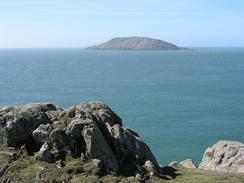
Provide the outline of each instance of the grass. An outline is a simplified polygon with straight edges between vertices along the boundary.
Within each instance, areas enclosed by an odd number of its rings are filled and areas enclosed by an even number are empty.
[[[5,173],[4,176],[0,177],[0,182],[2,182],[4,178],[9,177],[13,182],[24,183],[36,183],[41,182],[64,183],[68,182],[75,183],[87,183],[85,182],[94,183],[115,183],[119,182],[124,183],[132,182],[135,183],[140,181],[133,177],[125,177],[109,175],[104,176],[100,176],[99,168],[94,167],[93,163],[86,162],[82,162],[78,159],[69,159],[64,162],[66,167],[58,169],[55,164],[45,163],[47,162],[36,161],[34,157],[19,158],[18,160],[14,161],[13,160],[9,161],[9,157],[3,154],[0,154],[0,168],[8,163],[9,167]],[[244,174],[238,173],[227,173],[211,171],[207,171],[196,169],[174,169],[172,168],[167,170],[165,175],[160,178],[153,177],[145,182],[152,183],[244,183]],[[37,179],[38,176],[40,180]]]
[[[197,182],[200,183],[240,183],[244,183],[244,174],[242,173],[228,173],[211,171],[207,171],[196,169],[182,169],[177,172],[182,175],[179,175],[172,181],[169,182],[176,183],[178,182],[195,183],[197,179]]]

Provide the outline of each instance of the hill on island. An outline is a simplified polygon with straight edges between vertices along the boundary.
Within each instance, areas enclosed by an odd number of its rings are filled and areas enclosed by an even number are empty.
[[[102,43],[101,44],[88,47],[85,49],[96,50],[178,50],[185,49],[180,47],[179,47],[171,43],[163,41],[158,39],[154,39],[146,37],[117,37],[119,38],[114,38],[106,42]]]

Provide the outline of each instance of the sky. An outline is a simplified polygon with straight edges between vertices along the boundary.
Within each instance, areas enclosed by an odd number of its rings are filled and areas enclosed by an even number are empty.
[[[180,46],[203,47],[239,47],[244,46],[244,0],[120,0],[55,0],[0,0],[0,48],[30,48],[53,47],[84,47],[100,43],[108,40],[114,37],[133,36],[143,36],[161,39],[175,44]]]

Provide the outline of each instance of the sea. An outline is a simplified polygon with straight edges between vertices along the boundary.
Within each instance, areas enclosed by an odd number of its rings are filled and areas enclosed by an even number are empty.
[[[244,48],[196,48],[192,50],[168,51],[95,51],[76,48],[52,49],[0,49],[0,106],[22,105],[27,103],[48,102],[56,104],[61,107],[66,108],[82,102],[95,101],[102,101],[106,103],[122,118],[124,126],[132,129],[139,133],[142,139],[148,144],[160,164],[166,165],[172,161],[179,161],[190,158],[196,165],[200,162],[206,148],[221,140],[233,140],[244,142]]]

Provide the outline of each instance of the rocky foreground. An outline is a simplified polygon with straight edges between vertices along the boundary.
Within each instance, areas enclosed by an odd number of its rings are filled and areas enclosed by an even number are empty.
[[[15,107],[4,107],[0,108],[0,182],[4,183],[15,182],[149,182],[173,181],[187,172],[175,173],[185,167],[190,171],[201,173],[206,171],[200,170],[196,170],[196,167],[191,160],[186,160],[179,163],[173,162],[168,166],[159,165],[156,160],[150,149],[142,140],[137,133],[127,128],[123,127],[122,121],[119,116],[112,111],[106,104],[99,102],[93,102],[80,104],[67,109],[63,109],[51,104],[31,104]],[[237,142],[221,142],[206,151],[199,168],[207,170],[213,170],[229,172],[244,172],[244,145]],[[244,174],[236,174],[234,177],[239,179],[244,181]],[[225,176],[228,174],[220,173],[216,175]],[[187,175],[182,178],[188,177]]]

